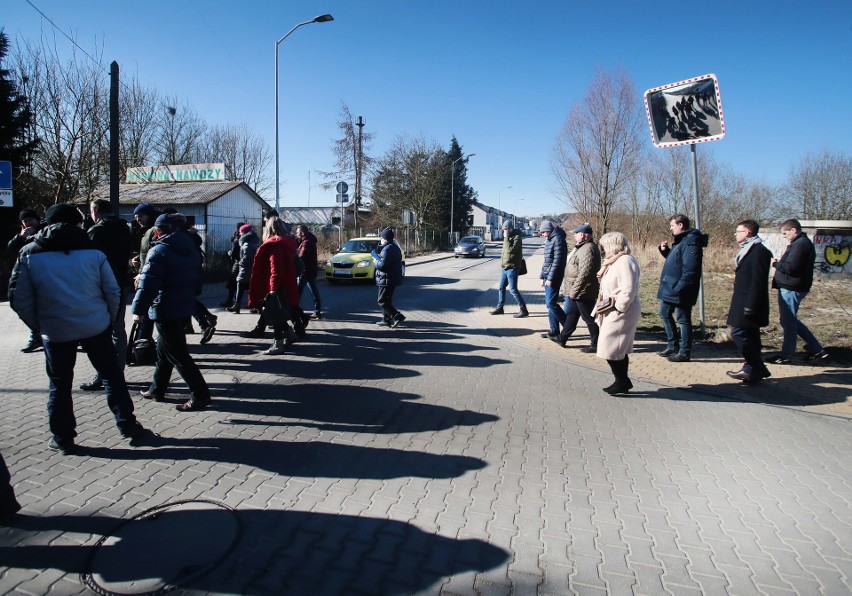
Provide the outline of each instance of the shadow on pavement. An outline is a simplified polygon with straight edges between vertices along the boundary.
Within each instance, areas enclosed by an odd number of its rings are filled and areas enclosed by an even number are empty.
[[[791,378],[765,379],[758,384],[754,385],[728,383],[724,381],[714,385],[702,383],[697,383],[681,388],[662,388],[656,391],[639,395],[630,393],[622,398],[647,397],[685,401],[740,401],[785,406],[811,406],[843,403],[848,399],[852,382],[852,372],[844,370],[830,370],[814,375]],[[796,392],[785,390],[785,384],[795,383]]]
[[[454,539],[425,532],[411,524],[397,521],[357,516],[281,510],[235,510],[242,529],[238,544],[211,573],[186,586],[191,590],[248,594],[312,594],[341,593],[400,594],[435,590],[441,579],[460,573],[483,572],[505,563],[511,554],[479,539]],[[93,550],[94,539],[88,544],[69,544],[70,540],[57,540],[55,545],[27,544],[28,533],[48,533],[54,536],[64,533],[95,535],[95,539],[110,534],[124,519],[104,516],[38,516],[18,515],[10,523],[14,530],[6,531],[18,539],[16,546],[0,546],[0,559],[5,567],[37,570],[54,568],[69,573],[82,573]],[[120,568],[98,571],[112,582],[131,582],[156,577],[156,570],[147,570],[144,565],[128,565]],[[165,511],[162,516],[174,516],[173,524],[197,524],[202,517],[208,524],[211,511]],[[182,545],[170,544],[168,535],[152,539],[152,545],[173,549],[178,557]],[[219,514],[231,516],[233,512],[223,511]]]
[[[482,469],[487,464],[482,460],[474,457],[443,454],[434,454],[403,449],[383,448],[331,443],[313,440],[305,441],[267,440],[256,438],[193,438],[183,439],[154,436],[144,443],[153,449],[90,447],[78,444],[75,456],[99,458],[106,460],[133,460],[144,459],[171,460],[196,460],[243,465],[286,476],[367,479],[388,479],[404,477],[439,478],[454,478],[473,470]]]

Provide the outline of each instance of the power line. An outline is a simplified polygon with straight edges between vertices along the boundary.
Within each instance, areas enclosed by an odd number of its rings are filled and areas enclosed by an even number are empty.
[[[72,38],[56,25],[56,23],[41,10],[36,6],[35,6],[31,0],[24,0],[35,10],[57,30],[95,64],[102,68],[107,72],[110,71],[104,68],[103,64],[93,57]]]

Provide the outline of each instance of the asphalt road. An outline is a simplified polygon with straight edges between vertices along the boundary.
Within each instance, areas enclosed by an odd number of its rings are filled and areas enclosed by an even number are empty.
[[[310,326],[310,338],[279,358],[259,354],[272,340],[246,340],[237,333],[254,325],[254,316],[222,313],[213,343],[192,348],[213,390],[214,407],[196,414],[176,414],[173,405],[186,397],[182,383],[164,404],[135,399],[140,420],[161,435],[149,445],[132,447],[119,438],[101,394],[75,394],[80,452],[70,457],[47,451],[43,356],[18,352],[26,335],[7,305],[0,306],[0,350],[6,370],[0,391],[0,445],[24,510],[0,535],[0,593],[67,594],[85,591],[80,579],[100,537],[119,533],[118,524],[153,507],[181,501],[212,500],[233,509],[167,510],[147,534],[109,543],[113,553],[128,544],[125,565],[94,569],[101,581],[126,587],[171,579],[152,552],[196,565],[188,593],[299,594],[604,594],[843,594],[852,592],[852,434],[848,420],[759,404],[718,400],[641,381],[629,399],[602,394],[608,375],[523,346],[518,330],[482,313],[494,300],[500,260],[496,250],[487,259],[448,259],[412,264],[395,302],[409,319],[397,330],[378,328],[374,286],[320,285],[327,318]],[[202,569],[209,544],[229,544],[233,517],[240,533],[210,569]],[[130,369],[127,375],[135,392],[145,387],[151,369]],[[77,381],[88,380],[91,368],[80,358]]]

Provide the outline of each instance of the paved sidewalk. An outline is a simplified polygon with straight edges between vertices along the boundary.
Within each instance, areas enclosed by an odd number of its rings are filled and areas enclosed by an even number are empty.
[[[852,370],[827,363],[810,364],[797,359],[790,365],[769,365],[773,376],[756,386],[748,386],[727,377],[726,371],[739,369],[741,360],[732,343],[719,345],[707,342],[695,342],[691,363],[672,363],[656,354],[664,347],[664,335],[640,334],[636,337],[635,352],[630,357],[630,377],[650,380],[670,386],[731,399],[799,408],[809,411],[852,417]],[[578,348],[589,345],[588,333],[582,319],[577,330],[564,349],[541,336],[549,327],[543,289],[538,276],[543,260],[543,251],[538,251],[527,259],[529,274],[520,278],[519,288],[528,306],[530,318],[513,319],[514,300],[507,295],[506,315],[499,317],[488,315],[496,300],[496,289],[483,298],[478,314],[484,326],[498,329],[529,330],[528,334],[512,333],[513,337],[529,349],[561,357],[573,363],[599,370],[610,371],[606,362],[592,354],[581,353]],[[643,304],[643,309],[656,308],[656,303],[652,305]]]

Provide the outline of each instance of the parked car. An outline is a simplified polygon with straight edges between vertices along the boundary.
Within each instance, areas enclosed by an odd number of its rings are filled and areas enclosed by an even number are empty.
[[[486,248],[484,239],[480,236],[467,236],[461,238],[454,250],[454,257],[457,258],[460,256],[467,257],[486,257]]]
[[[366,280],[373,281],[375,277],[375,263],[370,255],[372,251],[380,252],[380,239],[377,235],[350,239],[340,249],[325,265],[325,274],[329,283],[336,283],[341,280],[351,281],[356,280]],[[403,277],[405,274],[405,251],[400,247],[403,259],[402,268]]]

